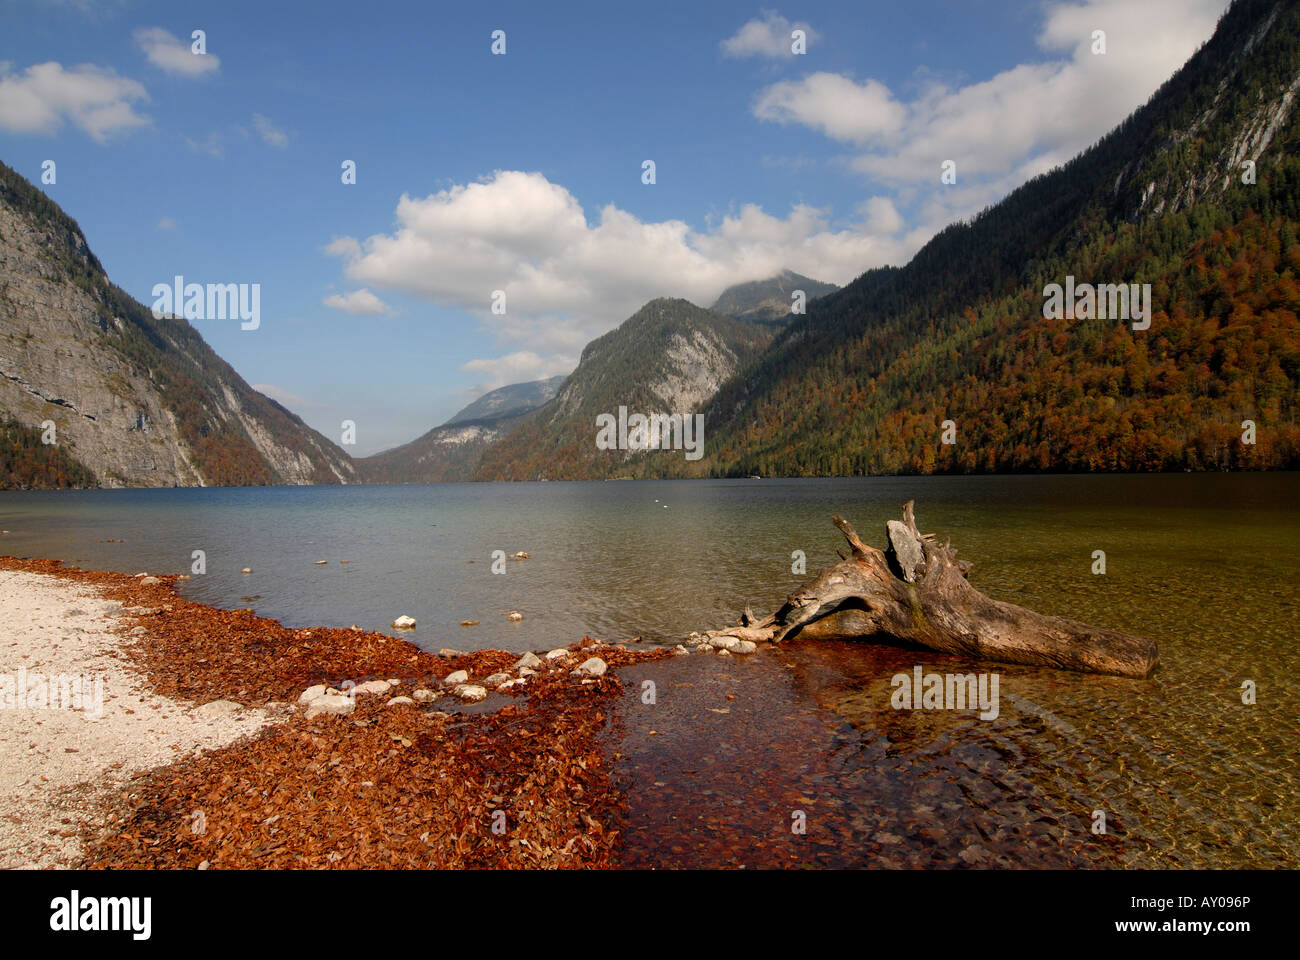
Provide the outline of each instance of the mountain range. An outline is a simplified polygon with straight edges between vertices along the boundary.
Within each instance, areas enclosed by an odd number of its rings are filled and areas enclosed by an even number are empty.
[[[842,289],[788,272],[725,290],[709,310],[681,299],[655,299],[586,347],[571,375],[493,390],[412,443],[356,461],[279,404],[251,389],[183,319],[159,318],[109,282],[75,222],[21,176],[0,164],[0,486],[386,482],[675,476],[873,475],[889,473],[1269,469],[1300,467],[1300,242],[1300,132],[1294,114],[1300,87],[1300,5],[1269,0],[1236,0],[1202,48],[1140,108],[1099,142],[1066,164],[1031,180],[979,215],[943,229],[904,266],[869,270]],[[690,459],[678,450],[603,449],[596,443],[598,418],[634,414],[704,415],[703,457]],[[1141,292],[1146,317],[1048,308],[1049,290],[1090,285]],[[41,442],[53,424],[58,445]]]

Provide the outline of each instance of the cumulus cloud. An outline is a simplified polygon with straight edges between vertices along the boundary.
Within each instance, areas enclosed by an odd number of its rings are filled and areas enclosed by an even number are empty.
[[[217,72],[220,67],[220,59],[212,53],[194,54],[190,42],[179,38],[162,27],[144,27],[135,30],[133,36],[136,43],[144,52],[149,62],[169,74],[190,77],[196,77]]]
[[[701,232],[680,221],[647,222],[611,204],[600,209],[598,218],[590,222],[576,196],[537,172],[499,171],[479,182],[460,185],[423,197],[402,196],[397,206],[395,232],[365,238],[339,237],[325,249],[342,258],[349,281],[382,290],[390,290],[478,314],[502,344],[514,348],[512,379],[531,379],[569,370],[585,343],[620,323],[648,300],[663,296],[681,297],[706,306],[731,284],[769,277],[786,267],[815,278],[843,284],[871,266],[899,262],[907,252],[893,232],[901,222],[879,203],[864,208],[865,220],[833,225],[824,210],[796,204],[785,217],[776,217],[749,203]],[[491,314],[493,293],[505,293],[505,315]],[[487,371],[506,361],[496,358],[467,369]]]
[[[346,294],[336,294],[325,297],[322,302],[325,306],[355,315],[379,315],[389,312],[389,307],[378,297],[367,289],[363,288]]]
[[[544,357],[532,351],[517,351],[500,357],[475,359],[462,364],[461,369],[470,372],[482,372],[488,377],[465,392],[472,399],[494,389],[510,384],[548,378],[557,375],[568,375],[577,365],[577,356],[556,355]]]
[[[127,132],[149,123],[148,118],[135,112],[134,103],[149,100],[146,89],[136,81],[117,75],[113,70],[86,64],[67,70],[59,63],[51,61],[29,67],[21,74],[11,72],[9,64],[0,64],[0,127],[14,133],[52,135],[69,121],[101,144],[115,134]]]
[[[923,210],[928,232],[989,205],[1026,180],[1070,159],[1103,135],[1149,98],[1209,37],[1228,0],[1151,0],[1140,5],[1123,0],[1093,0],[1083,3],[1048,5],[1036,42],[1050,60],[1016,65],[980,82],[958,85],[930,80],[910,102],[900,103],[888,89],[873,78],[860,82],[835,74],[815,73],[800,80],[772,84],[757,96],[752,112],[758,119],[788,124],[797,123],[856,148],[850,167],[906,197],[918,188],[938,186],[942,162],[955,161],[958,185],[944,188]],[[1092,53],[1094,30],[1106,32],[1106,54]]]
[[[253,114],[253,125],[264,142],[278,149],[287,148],[289,139],[287,134],[276,126],[271,120],[262,114]]]
[[[757,118],[786,124],[791,123],[803,124],[834,139],[852,142],[864,142],[898,132],[907,117],[907,111],[893,96],[884,84],[870,79],[861,84],[839,74],[819,72],[798,81],[784,81],[772,85],[760,92],[752,111]]]
[[[736,34],[720,43],[725,56],[736,58],[761,57],[776,59],[792,57],[792,30],[799,29],[804,30],[806,46],[810,46],[820,36],[805,22],[792,23],[775,11],[764,10],[759,18],[750,20],[740,27]]]

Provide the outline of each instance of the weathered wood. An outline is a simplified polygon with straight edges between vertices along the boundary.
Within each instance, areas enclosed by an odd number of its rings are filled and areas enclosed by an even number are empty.
[[[956,559],[956,549],[917,529],[911,500],[903,508],[903,522],[891,521],[888,530],[890,549],[885,553],[865,543],[847,520],[835,514],[831,519],[851,547],[852,555],[825,570],[796,590],[776,612],[759,620],[747,609],[741,625],[705,634],[778,643],[797,635],[817,639],[891,638],[941,652],[1005,662],[1146,678],[1158,663],[1157,645],[1148,639],[1037,612],[988,597],[968,583],[969,562]]]

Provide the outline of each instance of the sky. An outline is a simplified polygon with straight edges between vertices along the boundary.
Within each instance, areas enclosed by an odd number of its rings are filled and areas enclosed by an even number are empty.
[[[367,455],[414,439],[490,388],[571,372],[584,345],[660,295],[709,306],[727,286],[789,270],[842,285],[874,266],[905,263],[938,229],[975,213],[1087,147],[1139,106],[1210,36],[1227,0],[1113,0],[998,2],[609,3],[276,2],[151,0],[0,0],[0,158],[41,188],[78,222],[113,281],[149,307],[160,282],[260,284],[260,323],[254,330],[234,319],[194,319],[204,339],[248,381],[339,443],[344,419],[356,424],[352,455]],[[51,159],[56,182],[40,182]]]

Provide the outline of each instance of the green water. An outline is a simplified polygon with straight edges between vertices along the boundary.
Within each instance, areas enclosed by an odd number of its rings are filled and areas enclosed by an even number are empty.
[[[88,568],[188,572],[193,550],[205,550],[208,571],[185,584],[186,595],[222,606],[248,606],[293,626],[351,624],[382,630],[400,613],[418,618],[413,638],[424,647],[543,649],[590,636],[672,643],[690,631],[730,623],[746,603],[769,610],[806,576],[792,573],[792,551],[806,552],[808,576],[831,561],[842,542],[827,517],[842,512],[875,544],[905,499],[915,499],[919,526],[951,540],[974,565],[970,581],[995,598],[1157,639],[1162,665],[1144,682],[1001,665],[1001,716],[990,724],[962,712],[892,710],[889,677],[917,662],[937,670],[994,668],[879,649],[782,651],[769,654],[763,670],[779,670],[785,697],[843,720],[852,731],[854,791],[890,790],[899,809],[933,808],[935,823],[961,815],[946,802],[994,817],[989,849],[1000,858],[1016,847],[1017,823],[1044,821],[1036,836],[1082,845],[1094,808],[1106,811],[1114,843],[1079,862],[1131,866],[1295,866],[1300,805],[1296,760],[1300,682],[1300,476],[1292,474],[637,482],[0,493],[0,553],[61,558]],[[492,573],[493,550],[531,555]],[[1257,703],[1242,703],[1244,681],[1256,684]],[[1106,554],[1106,574],[1092,573],[1096,549]],[[1048,862],[1028,853],[1014,864]]]

